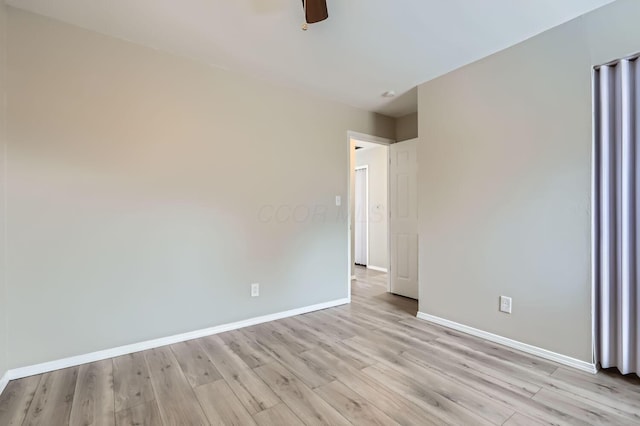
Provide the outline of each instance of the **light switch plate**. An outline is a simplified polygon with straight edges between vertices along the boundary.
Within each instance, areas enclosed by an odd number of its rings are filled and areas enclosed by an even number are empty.
[[[506,313],[511,314],[512,312],[512,297],[500,296],[500,311]]]
[[[336,206],[341,206],[341,196],[336,196],[335,200]]]

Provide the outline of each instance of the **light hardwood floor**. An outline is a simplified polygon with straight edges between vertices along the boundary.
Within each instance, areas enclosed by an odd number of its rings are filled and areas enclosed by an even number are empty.
[[[353,304],[231,332],[11,382],[0,398],[0,425],[253,425],[446,425],[481,425],[598,424],[621,425],[640,424],[640,380],[605,371],[593,376],[415,319],[417,302],[385,293],[385,274],[359,269],[353,287]]]

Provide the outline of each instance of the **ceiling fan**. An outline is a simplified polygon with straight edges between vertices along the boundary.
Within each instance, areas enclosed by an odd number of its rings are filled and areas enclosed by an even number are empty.
[[[305,32],[308,28],[308,24],[320,22],[328,18],[328,11],[327,7],[326,0],[302,0],[303,7],[305,15],[305,22],[302,27]]]

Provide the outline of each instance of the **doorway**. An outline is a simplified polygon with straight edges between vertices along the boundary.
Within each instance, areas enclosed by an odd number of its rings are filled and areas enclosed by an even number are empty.
[[[349,291],[351,295],[351,281],[376,274],[376,285],[383,284],[382,292],[388,292],[389,286],[387,271],[389,251],[388,240],[388,179],[389,147],[393,141],[353,132],[349,132],[349,238],[349,262],[350,268]]]
[[[389,140],[349,132],[349,163],[350,177],[349,218],[349,259],[350,269],[349,294],[351,294],[351,281],[376,274],[376,282],[385,281],[384,291],[413,299],[418,299],[417,194],[417,140],[395,143]]]
[[[389,218],[388,183],[389,145],[379,144],[354,139],[354,154],[355,158],[353,168],[353,202],[352,206],[354,214],[353,223],[354,255],[354,263],[371,270],[388,273],[389,257],[388,216]]]

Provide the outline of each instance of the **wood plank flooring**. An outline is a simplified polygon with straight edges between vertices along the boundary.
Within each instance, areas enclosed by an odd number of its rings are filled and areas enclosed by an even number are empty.
[[[386,293],[386,274],[359,268],[353,286],[352,304],[217,335],[11,382],[0,398],[0,425],[271,425],[549,425],[640,425],[640,378],[623,376],[611,371],[587,374],[416,319],[417,302]]]

